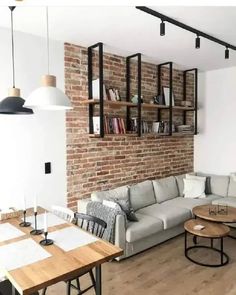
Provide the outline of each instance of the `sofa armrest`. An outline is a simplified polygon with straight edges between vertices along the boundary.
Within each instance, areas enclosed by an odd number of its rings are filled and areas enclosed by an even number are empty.
[[[115,245],[119,247],[125,251],[126,243],[126,232],[125,219],[123,215],[118,215],[116,216],[115,233]],[[121,256],[117,258],[115,259],[119,261],[119,260],[124,256]]]
[[[92,202],[91,198],[86,198],[88,199],[82,199],[78,200],[77,205],[77,209],[78,213],[88,214],[87,213],[87,207],[88,203]]]

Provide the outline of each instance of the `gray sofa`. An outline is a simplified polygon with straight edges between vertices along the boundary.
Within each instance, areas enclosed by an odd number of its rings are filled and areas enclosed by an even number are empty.
[[[149,180],[130,186],[123,186],[112,190],[93,193],[91,195],[91,199],[78,200],[78,211],[82,213],[86,213],[86,207],[88,202],[97,201],[101,202],[105,199],[122,198],[128,194],[133,208],[139,221],[125,223],[124,217],[120,215],[116,216],[115,235],[115,244],[124,250],[124,255],[116,260],[120,260],[133,255],[178,235],[184,232],[183,223],[187,220],[193,217],[192,210],[195,206],[206,204],[226,204],[236,207],[236,181],[231,176],[207,175],[200,173],[196,175],[207,176],[206,189],[206,198],[192,199],[188,198],[184,198],[183,194],[184,184],[183,180],[186,175],[173,176],[153,181]]]

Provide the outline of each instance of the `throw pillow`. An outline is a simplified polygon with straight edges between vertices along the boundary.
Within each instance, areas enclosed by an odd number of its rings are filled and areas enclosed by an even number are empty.
[[[203,180],[205,181],[205,194],[211,194],[211,177],[207,176],[198,176],[190,174],[186,174],[186,179],[190,179]]]
[[[192,199],[198,198],[202,198],[206,197],[205,192],[205,180],[189,179],[184,179],[184,197],[187,198],[194,198]]]
[[[111,207],[115,208],[114,205],[114,204],[119,205],[119,206],[121,209],[126,215],[128,220],[130,221],[137,222],[138,220],[138,219],[132,207],[131,206],[129,197],[125,197],[121,198],[113,198],[108,201],[106,200],[103,201],[103,203],[105,206],[107,202],[110,204],[107,204]],[[113,205],[110,203],[114,203]]]

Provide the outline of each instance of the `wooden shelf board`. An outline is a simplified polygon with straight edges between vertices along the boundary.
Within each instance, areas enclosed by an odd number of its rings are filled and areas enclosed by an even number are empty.
[[[104,100],[104,105],[107,105],[119,107],[123,107],[128,106],[133,107],[137,107],[137,104],[131,103],[133,102],[120,101],[116,101]],[[98,104],[101,102],[97,99],[90,99],[82,101],[82,104],[91,104],[96,105],[94,104]]]
[[[196,109],[192,107],[177,106],[173,106],[172,109],[175,110],[182,110],[193,111]]]
[[[163,105],[153,104],[143,103],[142,106],[142,108],[146,108],[161,109],[169,109],[169,106]]]

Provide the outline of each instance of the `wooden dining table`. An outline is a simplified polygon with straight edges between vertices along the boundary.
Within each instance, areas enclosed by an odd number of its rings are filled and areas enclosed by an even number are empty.
[[[38,291],[57,283],[61,281],[66,281],[75,278],[88,269],[95,268],[96,288],[96,295],[102,295],[102,270],[101,265],[123,254],[123,250],[112,244],[101,239],[97,238],[94,242],[81,246],[75,248],[69,251],[64,250],[54,243],[53,245],[47,246],[40,246],[51,255],[45,259],[40,260],[30,264],[24,265],[15,269],[8,270],[0,261],[0,267],[6,277],[11,283],[13,287],[13,294],[16,289],[21,295],[30,295]],[[16,243],[25,239],[31,239],[39,245],[39,242],[43,239],[43,235],[35,236],[29,234],[33,227],[20,227],[21,218],[14,218],[2,221],[0,221],[0,225],[4,223],[8,223],[23,232],[25,234],[16,238],[0,242],[0,247],[7,245]],[[69,223],[65,221],[64,223],[47,228],[49,233],[48,238],[50,238],[50,233],[70,227],[77,227],[73,224]],[[9,259],[14,259],[14,257],[9,257]]]

